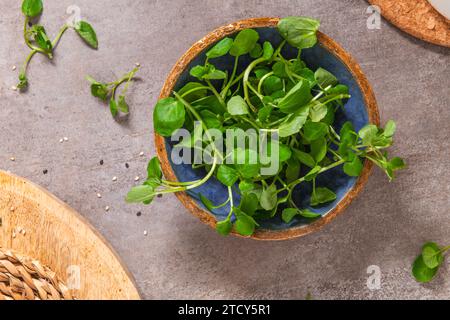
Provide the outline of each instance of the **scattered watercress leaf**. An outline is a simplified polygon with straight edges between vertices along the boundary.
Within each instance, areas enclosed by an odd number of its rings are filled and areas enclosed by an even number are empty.
[[[112,98],[111,98],[109,102],[109,106],[111,114],[114,117],[116,117],[118,113],[118,106],[116,101]]]
[[[422,251],[422,256],[424,264],[429,268],[432,269],[439,267],[442,263],[443,261],[443,257],[441,253],[441,249],[436,243],[432,242],[428,242],[423,246]]]
[[[158,158],[159,157],[153,157],[149,162],[147,167],[148,179],[153,178],[160,180],[162,179],[162,172],[160,162]]]
[[[126,197],[126,201],[130,203],[136,203],[153,200],[154,196],[154,187],[149,185],[142,185],[134,187],[133,187]]]
[[[127,114],[129,113],[129,107],[125,99],[125,96],[121,95],[118,99],[118,103],[117,105],[119,110],[124,113]]]
[[[22,11],[24,15],[30,18],[33,18],[41,14],[43,10],[43,4],[42,0],[24,0],[22,4]]]
[[[429,282],[434,278],[438,271],[439,267],[433,268],[429,268],[425,263],[422,255],[419,255],[414,262],[413,265],[412,269],[412,273],[416,281],[423,283]]]
[[[97,36],[94,29],[93,28],[88,22],[84,21],[81,21],[76,24],[74,28],[81,38],[90,46],[95,49],[99,48],[98,47],[98,43]]]

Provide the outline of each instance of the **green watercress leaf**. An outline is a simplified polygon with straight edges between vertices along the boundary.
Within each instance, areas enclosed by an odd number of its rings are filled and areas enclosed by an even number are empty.
[[[150,185],[143,185],[139,186],[133,187],[127,195],[126,200],[129,203],[138,203],[147,201],[151,201],[154,197],[154,187]]]
[[[334,192],[327,188],[316,188],[311,197],[311,206],[319,206],[319,205],[328,203],[336,200],[337,196]]]
[[[43,10],[43,4],[42,0],[24,0],[22,3],[22,11],[24,15],[30,18],[33,18],[41,14]]]
[[[334,86],[337,85],[338,81],[336,77],[333,74],[326,70],[322,68],[318,68],[316,72],[315,73],[315,78],[319,86],[323,89],[324,89],[330,86]]]
[[[226,219],[226,220],[218,222],[217,222],[216,226],[216,230],[220,235],[225,236],[229,235],[232,230],[233,224],[232,226],[232,222],[228,219]]]
[[[220,57],[226,55],[230,50],[233,45],[233,39],[226,37],[220,41],[214,46],[206,53],[206,56],[211,59]]]
[[[425,263],[422,255],[419,255],[414,262],[413,265],[412,269],[412,273],[416,281],[423,283],[429,282],[434,278],[438,271],[439,267],[433,268],[429,268]]]
[[[328,127],[325,123],[308,121],[309,122],[306,122],[303,128],[304,135],[305,139],[310,140],[308,141],[313,141],[323,137],[328,133]]]
[[[436,243],[432,242],[428,242],[423,246],[422,251],[422,256],[424,264],[429,268],[432,269],[439,267],[442,264],[443,260],[443,256],[441,253],[441,249]]]
[[[312,100],[312,96],[310,90],[309,84],[305,81],[301,80],[278,102],[278,106],[282,112],[286,113],[290,113],[294,112],[302,107],[306,105]]]
[[[351,176],[356,177],[360,176],[361,173],[363,169],[363,164],[359,157],[359,156],[356,155],[352,153],[349,154],[352,154],[351,159],[351,160],[346,162],[343,167],[344,172],[348,175]]]
[[[244,99],[240,96],[238,95],[233,97],[229,100],[227,104],[227,108],[228,112],[232,115],[245,115],[249,113],[248,106]]]
[[[162,174],[161,165],[159,160],[158,157],[153,157],[149,162],[147,168],[148,179],[153,178],[160,180],[162,179]]]
[[[239,177],[238,172],[234,169],[233,168],[223,164],[221,165],[220,165],[218,169],[217,176],[218,180],[223,184],[230,187],[234,185],[238,179]]]
[[[259,39],[259,33],[252,29],[244,29],[238,33],[229,52],[233,56],[241,56],[246,54],[250,52],[254,47]]]
[[[95,49],[99,48],[98,47],[98,43],[97,36],[94,29],[93,28],[88,22],[84,21],[81,21],[76,24],[74,28],[81,38],[90,46]]]
[[[155,107],[153,115],[153,119],[155,131],[159,134],[163,136],[168,137],[172,135],[172,133],[183,126],[185,119],[185,109],[182,103],[171,97],[170,97],[159,100]]]
[[[278,29],[283,38],[287,41],[290,45],[299,49],[303,49],[313,47],[317,42],[317,38],[316,34],[318,29],[321,23],[317,20],[305,17],[287,17],[280,20],[278,24]]]
[[[125,99],[125,96],[121,95],[122,96],[119,96],[117,105],[118,109],[119,110],[123,113],[128,114],[129,112],[129,107]]]
[[[268,187],[263,189],[263,191],[261,195],[260,202],[262,208],[269,211],[275,208],[277,204],[277,188],[273,183],[272,185]]]

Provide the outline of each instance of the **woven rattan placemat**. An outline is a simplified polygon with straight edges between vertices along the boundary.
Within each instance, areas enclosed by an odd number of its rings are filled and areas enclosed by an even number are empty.
[[[13,251],[0,248],[0,300],[69,300],[73,299],[68,288],[60,281],[55,273],[47,267],[42,265],[41,263],[28,257],[21,256]]]

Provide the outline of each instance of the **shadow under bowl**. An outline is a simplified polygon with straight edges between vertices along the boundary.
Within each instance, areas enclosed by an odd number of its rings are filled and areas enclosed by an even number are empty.
[[[372,164],[366,160],[361,176],[357,178],[347,176],[340,166],[321,175],[317,178],[317,186],[327,186],[337,194],[337,199],[333,202],[318,208],[309,208],[309,201],[311,193],[311,187],[306,183],[299,185],[294,192],[294,200],[300,207],[307,208],[323,216],[313,221],[303,218],[295,219],[289,223],[284,223],[279,215],[271,219],[259,221],[260,226],[250,238],[261,240],[284,240],[302,236],[317,231],[332,220],[343,211],[360,192],[367,181],[371,171]],[[318,44],[313,48],[302,50],[302,58],[310,69],[315,70],[321,66],[335,75],[341,83],[348,86],[351,97],[346,103],[344,108],[340,108],[336,115],[335,126],[338,131],[345,121],[351,121],[357,131],[369,123],[379,125],[379,115],[375,98],[369,83],[355,60],[340,46],[325,34],[318,32]],[[276,47],[282,40],[276,28],[279,18],[256,18],[236,22],[219,28],[210,33],[191,47],[179,60],[173,68],[168,77],[160,94],[160,99],[170,96],[173,90],[177,90],[190,81],[196,81],[190,76],[189,71],[193,66],[204,63],[208,49],[223,38],[234,34],[244,29],[253,28],[257,30],[260,35],[260,42],[269,41]],[[205,184],[189,193],[181,192],[176,194],[185,207],[195,216],[208,225],[215,227],[216,222],[226,218],[229,209],[226,207],[219,209],[212,213],[206,210],[199,199],[200,192],[214,203],[222,203],[228,199],[227,188],[213,177]],[[155,143],[164,174],[169,180],[178,181],[191,181],[203,178],[206,173],[202,170],[195,170],[188,164],[174,165],[169,156],[173,150],[170,140],[156,134]],[[229,56],[214,59],[212,62],[221,70],[229,70],[233,68],[234,59]],[[283,55],[289,58],[296,58],[297,50],[287,45]],[[245,56],[240,59],[241,66],[247,66],[251,58]]]

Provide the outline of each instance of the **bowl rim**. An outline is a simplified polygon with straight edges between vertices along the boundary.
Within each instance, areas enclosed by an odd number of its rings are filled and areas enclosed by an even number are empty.
[[[175,64],[168,76],[159,95],[159,99],[169,97],[180,76],[197,56],[213,44],[225,37],[247,28],[275,27],[281,18],[275,17],[262,17],[240,20],[220,27],[214,30],[190,47]],[[370,161],[365,161],[363,171],[354,185],[334,208],[323,217],[305,226],[300,226],[282,230],[257,229],[253,235],[245,238],[250,238],[258,240],[287,240],[303,236],[317,231],[329,223],[344,211],[362,190],[369,178],[373,165]],[[318,42],[343,63],[354,77],[363,95],[370,122],[379,126],[380,120],[379,113],[375,96],[369,82],[354,58],[337,43],[322,32],[318,31]],[[214,216],[202,208],[185,192],[179,192],[175,194],[189,212],[214,229],[217,222]],[[158,157],[164,174],[169,180],[178,181],[169,161],[164,138],[155,132],[155,145]],[[233,235],[243,237],[235,232],[231,231]]]

